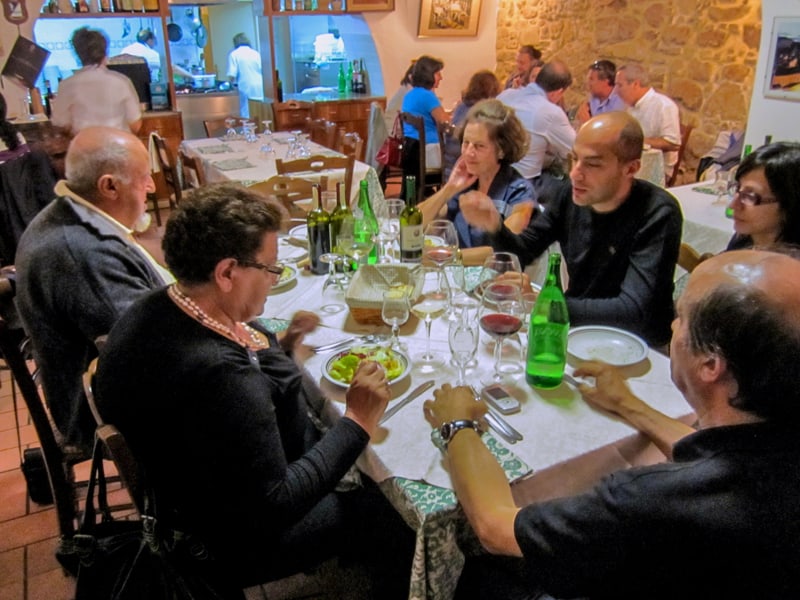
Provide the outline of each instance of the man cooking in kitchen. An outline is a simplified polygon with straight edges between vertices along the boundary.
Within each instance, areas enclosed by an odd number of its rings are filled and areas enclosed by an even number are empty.
[[[249,40],[244,33],[238,33],[233,37],[234,50],[229,53],[227,75],[231,82],[238,86],[240,103],[240,117],[249,118],[249,112],[248,99],[263,100],[263,80],[260,54],[252,48]]]

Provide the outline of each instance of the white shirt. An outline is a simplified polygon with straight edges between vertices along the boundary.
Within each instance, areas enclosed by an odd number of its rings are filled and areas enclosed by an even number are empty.
[[[331,33],[316,35],[314,43],[315,53],[315,61],[317,63],[330,61],[333,57],[340,59],[345,57],[346,53],[344,42],[341,36],[337,38]]]
[[[228,65],[227,76],[237,82],[240,94],[253,99],[259,100],[263,99],[263,80],[261,66],[261,58],[259,53],[249,46],[242,45],[230,52],[228,59]]]
[[[520,174],[529,179],[539,176],[543,169],[551,165],[556,158],[565,160],[572,149],[576,134],[565,112],[558,106],[550,101],[542,88],[535,83],[531,83],[521,88],[503,90],[496,98],[513,109],[530,137],[529,152],[518,162],[513,165]]]
[[[678,105],[668,97],[650,88],[633,107],[628,107],[628,112],[638,120],[643,130],[645,138],[662,138],[675,144],[680,144],[681,139],[679,114]],[[665,171],[669,174],[677,161],[677,151],[664,152]]]
[[[58,127],[66,127],[74,133],[91,126],[105,126],[130,131],[130,124],[142,118],[138,96],[130,79],[123,75],[109,70],[105,66],[93,65],[82,69],[60,83],[57,97],[52,102],[52,124]]]
[[[122,49],[120,53],[144,58],[147,62],[151,72],[151,81],[155,82],[159,80],[159,74],[161,67],[161,58],[159,53],[146,44],[138,42],[135,42]]]

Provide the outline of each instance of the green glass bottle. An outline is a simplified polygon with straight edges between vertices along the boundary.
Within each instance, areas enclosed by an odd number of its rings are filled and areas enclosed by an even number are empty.
[[[324,274],[328,273],[328,266],[319,259],[322,255],[330,252],[330,234],[329,227],[330,221],[328,213],[325,211],[321,203],[321,186],[315,183],[312,187],[312,210],[308,213],[307,220],[310,267],[311,271],[315,274]]]
[[[352,218],[353,214],[349,207],[349,203],[345,191],[345,183],[342,181],[337,183],[336,189],[337,193],[337,206],[331,214],[330,219],[330,243],[335,252],[342,253],[337,247],[337,240],[341,229],[342,223],[346,218]]]
[[[423,215],[417,207],[416,180],[415,175],[406,175],[405,180],[405,187],[406,201],[405,206],[400,216],[400,238],[401,262],[421,263],[424,242],[423,227]]]
[[[346,90],[353,91],[353,63],[350,61],[348,61],[348,66],[346,74]]]
[[[340,63],[338,75],[338,91],[340,95],[346,94],[347,88],[347,81],[343,63]]]
[[[377,261],[377,248],[373,240],[379,231],[377,219],[371,206],[369,195],[368,183],[365,179],[360,182],[358,206],[360,215],[356,215],[356,220],[362,223],[356,223],[357,230],[354,234],[355,240],[372,246],[367,260],[368,264],[375,264]]]
[[[526,368],[526,381],[536,388],[551,389],[561,385],[566,360],[569,319],[566,301],[561,287],[560,276],[561,255],[555,252],[549,255],[548,271],[544,286],[540,292],[531,313],[528,336],[529,340]]]

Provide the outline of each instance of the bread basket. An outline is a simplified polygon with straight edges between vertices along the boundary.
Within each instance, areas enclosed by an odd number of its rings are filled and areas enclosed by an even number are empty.
[[[383,293],[391,288],[406,286],[409,292],[410,304],[414,304],[415,300],[419,297],[422,281],[418,276],[420,265],[414,264],[380,264],[376,265],[361,265],[353,276],[345,295],[345,301],[355,321],[362,324],[368,324],[379,325],[383,324],[381,313],[383,298]]]

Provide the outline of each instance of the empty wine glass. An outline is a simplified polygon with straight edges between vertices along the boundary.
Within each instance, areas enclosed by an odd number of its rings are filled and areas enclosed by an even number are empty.
[[[374,243],[372,239],[374,234],[368,222],[361,219],[347,218],[343,220],[337,240],[337,246],[339,250],[354,260],[357,264],[361,264],[365,263],[365,259],[372,249]]]
[[[503,361],[503,343],[505,339],[517,333],[522,328],[522,310],[519,286],[509,282],[492,282],[484,287],[479,313],[479,323],[482,330],[495,339],[494,358],[494,374],[492,378],[492,383],[501,383],[504,374],[519,372],[522,368],[519,359],[512,361]]]
[[[383,263],[390,263],[394,262],[392,250],[399,236],[400,226],[400,216],[405,206],[404,202],[400,199],[387,199],[386,204],[385,215],[378,218],[379,228],[378,239],[380,256],[378,262]]]
[[[475,355],[477,349],[479,334],[479,328],[474,320],[462,319],[458,319],[451,322],[449,328],[449,343],[453,359],[458,368],[457,386],[467,385],[465,374],[466,368]]]
[[[236,123],[236,119],[231,117],[227,117],[224,122],[227,128],[224,138],[229,141],[237,139],[237,133],[235,127]]]
[[[401,346],[398,334],[399,327],[407,322],[410,315],[410,304],[408,294],[404,288],[391,288],[383,293],[383,299],[381,315],[383,322],[392,328],[392,333],[388,348],[393,349]]]
[[[483,288],[499,276],[507,272],[514,272],[521,273],[522,271],[518,257],[514,254],[509,252],[494,252],[491,256],[487,257],[484,262],[479,276],[478,291],[482,292]]]
[[[432,352],[430,347],[431,325],[432,321],[444,313],[448,304],[448,292],[446,280],[442,272],[437,269],[427,268],[420,268],[418,277],[422,278],[420,289],[420,295],[416,302],[411,308],[411,312],[425,323],[426,331],[426,352],[419,357],[423,367],[423,371],[433,371],[435,365],[441,363],[441,358]]]

